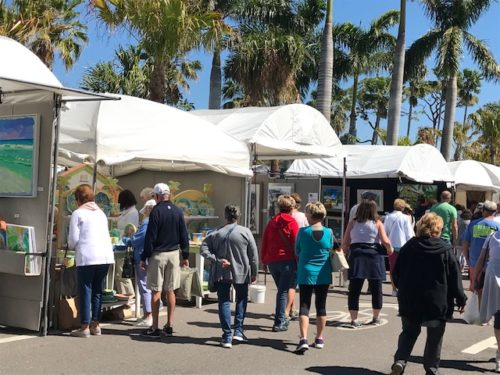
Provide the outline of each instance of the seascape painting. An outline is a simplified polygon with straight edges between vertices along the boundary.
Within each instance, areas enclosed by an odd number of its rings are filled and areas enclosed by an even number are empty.
[[[38,135],[38,123],[36,115],[26,115],[22,116],[0,117],[0,196],[7,197],[34,197],[36,193],[37,161],[38,147],[37,137]]]

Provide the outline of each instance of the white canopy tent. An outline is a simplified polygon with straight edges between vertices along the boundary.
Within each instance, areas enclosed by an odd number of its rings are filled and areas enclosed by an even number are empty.
[[[431,183],[435,181],[444,181],[453,182],[454,178],[449,169],[445,160],[435,147],[425,144],[410,146],[353,145],[343,146],[343,151],[346,157],[347,165],[346,178],[394,178],[403,177],[421,183]],[[309,175],[325,177],[343,178],[344,166],[343,158],[336,158],[295,160],[287,171],[286,175]]]
[[[500,168],[494,165],[472,160],[465,160],[463,161],[449,162],[448,165],[455,179],[455,184],[457,191],[464,191],[468,190],[481,191],[491,191],[493,192],[500,191]]]
[[[181,110],[154,102],[129,96],[119,95],[120,101],[69,103],[61,114],[61,126],[59,146],[60,162],[64,163],[66,159],[72,160],[102,162],[113,167],[113,175],[118,176],[130,173],[140,169],[175,171],[209,170],[239,176],[251,175],[249,153],[245,144],[236,140],[206,121]]]
[[[212,123],[228,134],[245,143],[251,147],[255,158],[262,160],[279,159],[292,159],[318,157],[331,157],[338,156],[341,152],[342,146],[340,141],[328,122],[320,112],[309,106],[301,104],[292,104],[274,107],[251,107],[221,110],[205,110],[193,111],[192,113]]]

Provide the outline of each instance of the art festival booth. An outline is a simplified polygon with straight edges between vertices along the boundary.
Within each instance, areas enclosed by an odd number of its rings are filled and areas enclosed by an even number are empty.
[[[243,206],[245,199],[246,177],[251,176],[249,151],[245,144],[231,137],[210,123],[187,112],[151,101],[128,96],[119,95],[120,100],[112,102],[71,103],[63,109],[61,117],[61,129],[59,155],[59,164],[71,165],[75,162],[91,162],[99,165],[99,170],[103,175],[111,177],[120,188],[132,191],[138,201],[137,208],[141,208],[144,203],[139,198],[141,190],[146,187],[153,187],[155,183],[164,182],[170,184],[172,202],[183,209],[187,227],[192,237],[191,247],[192,257],[191,265],[197,268],[201,286],[203,282],[203,260],[199,255],[199,246],[207,232],[225,222],[223,212],[225,204],[234,203]],[[99,202],[108,216],[111,231],[118,229],[117,237],[121,237],[120,228],[115,228],[119,210],[114,207],[117,203],[105,185],[98,184]],[[60,233],[65,234],[71,209],[64,205],[67,197],[71,198],[74,186],[68,186],[59,194],[63,218]],[[201,308],[201,298],[197,297],[196,304]],[[140,304],[136,302],[136,313]],[[120,251],[115,251],[116,258]]]
[[[464,205],[466,207],[470,207],[472,202],[481,202],[494,199],[493,194],[500,192],[500,167],[490,164],[473,160],[462,160],[448,163],[451,172],[454,176],[456,193],[455,199],[457,203]]]
[[[319,198],[328,210],[327,225],[333,229],[335,236],[342,239],[344,225],[351,207],[360,202],[362,193],[366,191],[371,191],[377,195],[376,203],[381,214],[393,211],[393,200],[400,197],[405,199],[414,209],[418,196],[424,196],[428,200],[437,200],[441,191],[451,186],[454,179],[445,160],[435,147],[425,144],[410,146],[352,145],[344,146],[345,162],[343,158],[336,158],[301,160],[296,160],[286,172],[287,176],[302,176],[306,175],[319,176],[321,183]],[[345,180],[346,189],[341,188]]]
[[[110,99],[106,96],[65,88],[42,62],[29,50],[17,42],[5,37],[0,37],[0,52],[3,57],[0,61],[0,182],[1,216],[6,225],[2,224],[0,231],[0,326],[17,327],[47,333],[48,324],[49,269],[52,250],[52,233],[56,168],[56,158],[59,114],[61,105],[70,101]]]
[[[276,202],[279,195],[297,192],[304,197],[308,191],[318,191],[318,177],[285,178],[282,172],[276,176],[258,173],[256,166],[260,161],[273,160],[291,160],[303,158],[335,157],[342,153],[342,144],[328,122],[321,113],[312,107],[301,104],[291,104],[274,107],[252,107],[223,110],[205,110],[193,111],[194,114],[209,121],[235,138],[247,144],[252,156],[252,167],[255,174],[249,189],[248,208],[248,224],[257,238],[257,243],[260,244],[260,236],[269,219],[277,212]]]

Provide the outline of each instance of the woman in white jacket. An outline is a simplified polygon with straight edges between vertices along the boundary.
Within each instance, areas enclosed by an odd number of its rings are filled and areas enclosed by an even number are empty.
[[[75,191],[75,198],[79,208],[73,212],[70,222],[69,239],[68,237],[69,247],[75,249],[80,306],[81,328],[71,333],[72,336],[81,337],[87,337],[101,334],[99,323],[101,316],[103,284],[108,272],[109,265],[114,263],[114,256],[108,228],[108,222],[106,216],[94,201],[94,195],[92,187],[86,183],[77,187]]]

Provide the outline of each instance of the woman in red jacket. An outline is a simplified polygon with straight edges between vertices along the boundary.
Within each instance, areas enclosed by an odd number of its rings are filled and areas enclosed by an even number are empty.
[[[298,225],[295,219],[291,215],[292,208],[296,205],[294,199],[286,194],[278,198],[278,207],[280,212],[273,217],[266,226],[263,236],[261,247],[261,253],[262,263],[268,266],[277,287],[275,318],[273,328],[274,332],[286,331],[288,328],[288,322],[285,312],[289,296],[289,289],[295,289],[296,285],[296,275],[297,265],[294,251],[295,247],[295,242],[298,231]]]

